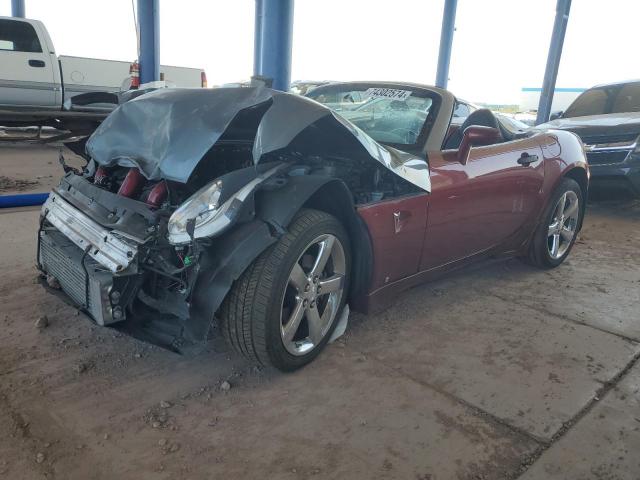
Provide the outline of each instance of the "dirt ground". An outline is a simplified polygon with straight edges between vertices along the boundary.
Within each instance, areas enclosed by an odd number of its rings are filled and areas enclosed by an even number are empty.
[[[569,479],[638,480],[640,468],[640,201],[629,199],[591,202],[580,238],[568,261],[553,271],[540,271],[513,260],[495,260],[401,294],[392,308],[374,316],[352,315],[346,335],[331,345],[313,364],[291,375],[257,368],[230,352],[219,337],[179,355],[98,325],[37,285],[34,264],[38,208],[0,209],[0,476],[9,479],[309,479]],[[60,174],[55,148],[1,146],[0,175],[13,179],[40,182],[24,191],[46,191]],[[46,314],[49,326],[38,328],[35,323]]]

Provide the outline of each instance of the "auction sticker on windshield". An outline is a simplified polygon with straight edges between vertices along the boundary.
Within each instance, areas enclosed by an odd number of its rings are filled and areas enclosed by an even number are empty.
[[[388,88],[370,88],[366,90],[366,95],[371,98],[386,98],[398,100],[405,100],[413,93],[409,90],[405,90]]]

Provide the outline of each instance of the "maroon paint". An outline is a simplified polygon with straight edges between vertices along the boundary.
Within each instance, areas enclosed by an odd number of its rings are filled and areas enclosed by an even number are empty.
[[[375,290],[387,284],[417,273],[421,254],[426,226],[429,195],[425,193],[419,195],[386,201],[359,207],[358,212],[368,227],[372,242],[374,260],[371,290]]]
[[[118,191],[118,195],[127,197],[132,198],[140,192],[146,181],[144,177],[137,168],[130,168],[123,181]]]
[[[156,183],[149,193],[147,197],[146,203],[153,208],[159,208],[166,198],[168,193],[167,186],[165,181],[161,181]]]
[[[523,230],[535,218],[543,200],[541,191],[544,175],[542,152],[536,141],[525,140],[483,147],[476,147],[471,150],[466,166],[460,163],[455,152],[429,155],[432,188],[430,214],[420,270],[427,270],[483,252],[508,242],[504,249],[513,248],[531,230]],[[518,164],[517,160],[524,152],[538,156],[538,160],[527,167]]]
[[[495,144],[503,139],[499,129],[485,126],[480,126],[472,125],[465,129],[462,139],[458,148],[457,159],[462,165],[466,165],[469,159],[471,148],[477,146],[490,145]]]
[[[562,141],[565,131],[540,134],[516,141],[471,148],[467,162],[463,166],[456,150],[428,153],[432,190],[431,194],[424,194],[361,206],[357,210],[369,229],[374,257],[373,273],[369,293],[354,300],[354,308],[365,312],[375,310],[387,305],[403,290],[438,277],[445,273],[492,254],[523,252],[540,220],[550,196],[563,176],[573,169],[580,169],[583,175],[589,175],[579,143]],[[523,153],[538,156],[537,160],[527,166],[519,165],[518,160]],[[396,233],[396,215],[401,229]],[[574,158],[573,162],[566,162],[562,158]],[[563,143],[567,143],[566,152],[561,149]]]

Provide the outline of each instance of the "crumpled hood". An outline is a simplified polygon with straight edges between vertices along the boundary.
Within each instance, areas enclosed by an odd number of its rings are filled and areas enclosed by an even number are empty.
[[[640,112],[630,112],[628,113],[617,113],[557,119],[534,127],[538,130],[549,129],[556,129],[572,131],[580,136],[602,135],[615,134],[640,134]]]
[[[364,158],[381,163],[395,173],[426,191],[430,191],[428,168],[425,159],[378,144],[361,130],[328,108],[310,99],[261,87],[255,88],[179,89],[161,89],[136,98],[121,105],[113,111],[88,140],[86,150],[90,157],[102,166],[138,167],[146,178],[153,180],[164,179],[185,183],[205,155],[239,116],[255,108],[262,115],[257,126],[247,122],[244,140],[253,142],[253,160],[257,164],[264,155],[287,147],[302,155],[338,155],[356,160]]]

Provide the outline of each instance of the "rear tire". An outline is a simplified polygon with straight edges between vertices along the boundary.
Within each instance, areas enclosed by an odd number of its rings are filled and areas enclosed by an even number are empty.
[[[525,262],[540,268],[554,268],[561,264],[568,256],[576,240],[578,229],[581,224],[584,210],[583,205],[584,200],[581,188],[576,181],[570,178],[563,178],[560,184],[553,193],[540,223],[533,236],[527,257],[523,258]]]
[[[222,332],[230,346],[251,361],[265,365],[270,364],[283,371],[293,371],[312,361],[326,345],[337,323],[337,319],[346,301],[351,263],[349,239],[345,230],[336,218],[322,211],[303,209],[293,219],[286,234],[258,257],[254,261],[234,284],[222,305],[220,312]]]

